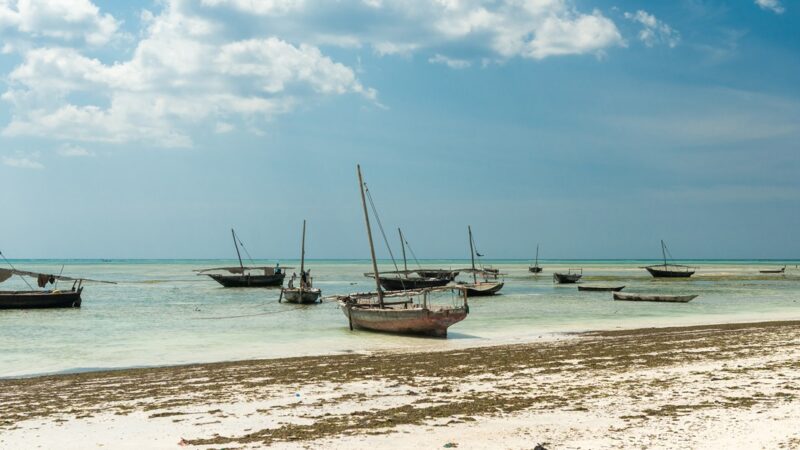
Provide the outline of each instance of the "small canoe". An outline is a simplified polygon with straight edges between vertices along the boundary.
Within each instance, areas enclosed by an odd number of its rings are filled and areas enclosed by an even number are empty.
[[[577,273],[553,273],[553,279],[555,283],[562,284],[573,284],[578,282],[581,278],[583,274]]]
[[[284,288],[282,291],[282,296],[283,300],[289,303],[306,304],[313,304],[320,300],[321,290],[317,288],[307,288],[302,290],[302,294],[299,288]]]
[[[785,266],[780,269],[775,269],[759,270],[760,273],[765,274],[782,274],[785,272],[786,266]]]
[[[659,302],[685,303],[691,301],[699,295],[669,295],[628,293],[614,292],[613,295],[614,300],[627,301],[636,301]]]
[[[623,290],[626,286],[593,286],[579,285],[578,288],[579,291],[603,292],[618,292]]]

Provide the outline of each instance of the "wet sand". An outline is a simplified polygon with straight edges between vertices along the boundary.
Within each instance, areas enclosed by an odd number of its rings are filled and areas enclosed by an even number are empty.
[[[257,448],[267,446],[287,448],[441,448],[448,444],[464,448],[532,448],[538,442],[552,448],[800,448],[800,321],[590,332],[551,342],[469,348],[451,351],[402,353],[394,352],[247,361],[85,373],[0,381],[0,448],[177,448]]]

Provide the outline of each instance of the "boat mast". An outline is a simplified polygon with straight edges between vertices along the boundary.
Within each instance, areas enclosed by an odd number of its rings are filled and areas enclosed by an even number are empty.
[[[665,244],[663,240],[661,240],[662,252],[662,254],[664,262],[664,266],[665,268],[667,267],[666,252],[666,248]]]
[[[236,237],[234,229],[232,228],[231,230],[235,248],[237,253],[238,260],[243,271],[243,265],[240,253],[238,246],[237,237]]]
[[[300,288],[299,293],[300,291],[300,300],[302,303],[303,283],[303,279],[305,279],[304,270],[304,259],[305,249],[304,245],[305,241],[306,223],[305,218],[303,222],[303,227],[301,243],[301,271]]]
[[[403,257],[404,266],[404,270],[407,271],[407,262],[405,248],[404,242],[404,238],[402,232],[400,228],[398,228],[398,230],[400,238]]]
[[[380,307],[383,308],[383,293],[380,284],[379,275],[370,225],[365,196],[363,179],[360,168],[360,165],[357,165],[357,170],[364,214],[368,238],[370,249],[374,275]]]
[[[471,261],[474,283],[477,284],[477,278],[475,270],[474,252],[473,239],[471,230],[471,226],[468,225],[469,239],[470,245]]]
[[[538,258],[539,248],[539,244],[537,244],[536,252],[536,256],[535,267],[538,267]]]

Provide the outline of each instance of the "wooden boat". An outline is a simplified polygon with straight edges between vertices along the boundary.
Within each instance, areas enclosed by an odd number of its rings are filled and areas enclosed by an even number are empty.
[[[560,284],[573,284],[578,282],[582,277],[582,269],[568,269],[568,273],[559,273],[557,272],[553,274],[553,282]]]
[[[659,265],[653,265],[644,267],[653,277],[660,278],[687,278],[692,276],[695,272],[692,267],[676,264],[668,264],[666,254],[669,252],[663,240],[661,240],[663,264]]]
[[[415,334],[442,337],[446,337],[450,326],[466,318],[469,311],[465,290],[458,286],[436,287],[413,291],[406,290],[402,291],[384,292],[380,283],[380,274],[378,270],[365,194],[366,187],[361,174],[360,165],[357,170],[363,210],[370,249],[374,277],[376,284],[376,292],[352,294],[334,297],[348,320],[351,330],[356,329],[405,334]],[[448,305],[440,306],[432,304],[429,297],[435,292],[458,292],[462,301],[458,306]],[[385,301],[388,299],[401,299],[397,301]]]
[[[234,244],[240,265],[237,267],[223,267],[207,269],[196,271],[199,275],[205,275],[216,281],[224,287],[255,288],[272,287],[278,287],[282,286],[285,275],[284,269],[292,269],[290,268],[280,268],[279,264],[274,267],[252,266],[244,266],[241,257],[239,246],[244,247],[233,229],[231,229]],[[229,274],[219,273],[211,273],[214,272],[226,272]]]
[[[538,262],[539,246],[537,243],[536,254],[535,262],[534,266],[529,267],[529,272],[537,274],[542,272],[542,268],[538,266]]]
[[[785,266],[780,269],[771,269],[759,270],[760,273],[765,274],[781,274],[785,273],[786,266]]]
[[[623,290],[626,286],[595,286],[579,285],[578,288],[579,291],[602,292],[619,292]]]
[[[475,260],[475,255],[478,254],[475,247],[471,226],[468,226],[468,230],[471,256],[471,268],[462,271],[472,273],[473,277],[473,283],[463,284],[467,297],[486,296],[491,296],[496,294],[504,287],[504,282],[488,281],[492,279],[496,280],[500,274],[498,269],[488,269],[484,268],[476,269]],[[483,281],[478,282],[477,275],[480,274],[483,276]]]
[[[699,295],[676,295],[646,294],[630,293],[614,292],[613,295],[614,300],[625,301],[636,301],[659,302],[684,303],[691,301]]]
[[[299,287],[294,288],[293,283],[296,277],[294,274],[287,288],[282,288],[281,295],[279,298],[279,302],[283,299],[290,303],[309,304],[315,303],[320,300],[321,290],[313,287],[313,280],[310,274],[310,270],[306,271],[304,267],[305,241],[306,222],[304,219],[303,224],[303,229],[301,243],[301,261]]]
[[[386,291],[409,290],[414,290],[434,287],[438,287],[446,285],[453,280],[454,276],[452,271],[444,271],[436,270],[422,271],[428,274],[432,272],[440,274],[444,276],[429,276],[421,275],[419,270],[409,270],[408,267],[405,248],[407,243],[400,228],[398,228],[403,258],[404,270],[399,270],[391,272],[382,272],[378,279],[381,285]],[[374,277],[374,273],[366,273],[365,276],[370,277]]]

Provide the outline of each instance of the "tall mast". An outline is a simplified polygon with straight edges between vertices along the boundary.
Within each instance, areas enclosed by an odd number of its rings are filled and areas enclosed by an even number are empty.
[[[469,239],[470,244],[471,262],[472,270],[474,281],[477,285],[477,276],[475,270],[474,252],[473,239],[471,230],[471,226],[468,225]]]
[[[666,253],[666,248],[665,244],[663,240],[661,240],[662,251],[663,261],[664,259],[664,264],[665,268],[667,266]]]
[[[537,244],[536,252],[536,256],[535,267],[538,267],[538,258],[539,248],[539,244]]]
[[[364,184],[360,168],[360,165],[357,165],[357,170],[364,214],[368,238],[369,242],[374,275],[380,307],[383,307],[383,293],[380,284],[379,275],[375,253],[368,213],[365,196]]]
[[[238,244],[234,229],[232,228],[231,230],[235,248],[237,253],[238,261],[239,259],[240,266],[243,270],[243,265],[240,253],[238,246]]]
[[[398,230],[400,238],[403,257],[404,266],[404,270],[407,271],[407,262],[405,248],[404,242],[404,238],[402,232],[400,228],[398,228]]]
[[[300,300],[302,303],[303,281],[301,281],[305,278],[304,273],[304,259],[305,249],[304,245],[305,241],[306,223],[305,218],[303,222],[303,227],[301,243],[301,270],[300,293]]]

